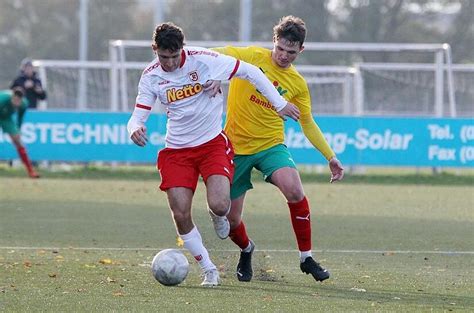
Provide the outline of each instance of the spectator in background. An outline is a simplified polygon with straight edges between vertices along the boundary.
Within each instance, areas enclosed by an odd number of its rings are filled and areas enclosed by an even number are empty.
[[[19,75],[15,78],[10,87],[12,89],[17,87],[21,87],[25,92],[25,96],[29,103],[29,108],[33,109],[37,109],[38,100],[45,100],[47,96],[45,91],[42,86],[41,80],[37,76],[37,74],[34,70],[33,65],[31,59],[25,58],[21,62]]]
[[[21,141],[20,130],[24,114],[28,106],[28,101],[24,96],[24,92],[20,87],[16,87],[12,91],[8,90],[0,91],[0,128],[11,137],[11,141],[15,146],[20,157],[27,170],[30,177],[33,178],[38,178],[40,177],[34,169],[32,164],[28,156],[25,148]],[[14,113],[17,113],[17,119],[16,124],[13,118]]]

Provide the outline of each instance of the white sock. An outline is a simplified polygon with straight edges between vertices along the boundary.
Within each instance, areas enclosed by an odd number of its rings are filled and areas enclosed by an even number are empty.
[[[251,251],[252,245],[250,241],[249,242],[248,246],[244,249],[243,248],[242,252],[249,253]]]
[[[188,250],[198,263],[203,271],[207,271],[213,269],[217,269],[210,259],[207,249],[203,246],[202,238],[196,226],[187,234],[181,235],[180,236],[184,243],[184,247]]]
[[[303,263],[306,259],[308,257],[312,257],[312,255],[311,250],[307,251],[300,251],[300,262]]]

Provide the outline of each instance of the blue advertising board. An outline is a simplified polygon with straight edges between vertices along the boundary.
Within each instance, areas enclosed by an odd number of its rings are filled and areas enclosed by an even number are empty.
[[[315,118],[332,148],[344,165],[410,166],[469,167],[474,166],[474,119],[399,118],[385,117],[333,117],[326,116]],[[126,128],[130,113],[102,113],[86,112],[82,113],[29,111],[22,128],[22,140],[26,145],[32,159],[39,160],[88,162],[93,161],[116,161],[121,162],[152,163],[156,162],[157,152],[164,147],[166,127],[166,116],[162,114],[152,114],[147,123],[149,143],[146,147],[138,147],[130,141]],[[285,123],[286,144],[289,148],[297,164],[327,164],[324,159],[305,137],[298,123],[290,120]],[[17,158],[16,152],[7,135],[0,132],[0,160]]]

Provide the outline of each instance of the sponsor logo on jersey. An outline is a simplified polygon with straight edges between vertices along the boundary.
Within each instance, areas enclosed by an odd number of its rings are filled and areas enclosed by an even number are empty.
[[[199,262],[200,261],[203,259],[202,255],[196,255],[198,256],[194,256],[195,260]]]
[[[164,85],[170,83],[170,81],[166,80],[162,80],[164,81],[161,81],[157,84],[161,86],[162,85]]]
[[[160,67],[160,62],[158,62],[154,64],[144,70],[143,74],[146,74],[150,72],[154,69],[158,67],[159,65]]]
[[[273,85],[277,90],[282,97],[284,94],[288,92],[288,90],[283,89],[280,85],[279,87],[279,82],[275,80],[273,81]],[[260,66],[259,68],[261,71],[261,72],[265,74],[264,68],[263,70]],[[261,94],[261,93],[257,88],[256,90],[257,92]]]
[[[197,71],[192,71],[192,72],[188,74],[190,79],[193,81],[198,81],[199,77],[197,73]]]
[[[199,83],[193,84],[195,85],[189,84],[182,87],[184,88],[175,89],[177,88],[172,88],[167,90],[166,93],[168,103],[171,103],[176,101],[185,99],[193,96],[201,92],[203,89],[202,85]]]
[[[275,109],[269,101],[259,99],[257,96],[253,95],[251,95],[249,99],[250,101],[255,103],[265,108],[275,110]]]
[[[188,50],[187,53],[189,55],[206,55],[214,57],[217,57],[218,55],[217,53],[210,51],[202,51]]]

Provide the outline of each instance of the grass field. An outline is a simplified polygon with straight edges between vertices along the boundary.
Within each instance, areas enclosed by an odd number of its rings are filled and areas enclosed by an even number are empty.
[[[256,189],[248,194],[245,215],[248,231],[257,244],[254,260],[254,279],[249,283],[238,283],[234,273],[239,253],[231,241],[217,239],[207,215],[202,183],[198,189],[194,204],[194,217],[214,261],[219,266],[224,285],[213,289],[201,288],[198,266],[191,261],[191,271],[184,283],[176,287],[163,287],[153,279],[149,267],[153,255],[161,249],[176,246],[176,237],[167,206],[165,194],[158,191],[154,175],[127,172],[93,171],[77,173],[46,173],[41,180],[32,180],[22,177],[23,172],[0,169],[0,311],[85,311],[223,312],[246,311],[254,312],[421,311],[474,311],[474,189],[472,176],[443,175],[421,177],[388,175],[382,176],[348,177],[344,183],[330,185],[318,176],[305,176],[305,189],[311,204],[315,256],[332,274],[332,278],[321,284],[300,272],[294,236],[291,230],[287,206],[275,189],[268,184],[256,183]]]

